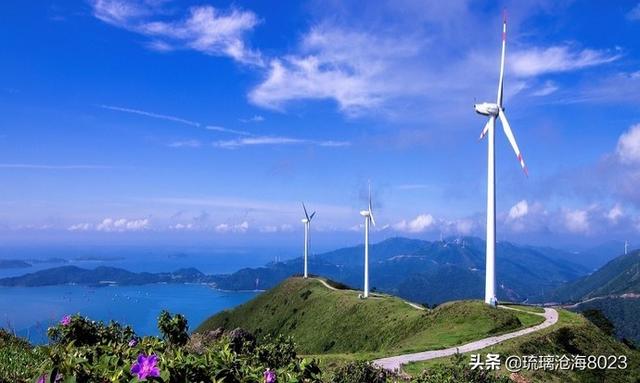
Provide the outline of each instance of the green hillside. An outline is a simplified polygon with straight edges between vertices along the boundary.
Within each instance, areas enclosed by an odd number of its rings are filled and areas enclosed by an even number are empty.
[[[504,367],[505,357],[512,355],[571,355],[598,356],[623,355],[627,357],[627,367],[623,369],[601,369],[538,371],[531,370],[519,372],[511,379],[518,382],[539,383],[576,383],[597,382],[618,383],[627,382],[631,383],[640,381],[640,352],[632,350],[612,337],[605,334],[581,315],[559,309],[559,322],[555,325],[546,329],[501,343],[470,354],[480,354],[484,356],[488,353],[498,353],[503,364],[500,374],[511,375]],[[453,358],[442,358],[426,362],[412,363],[404,367],[404,371],[417,376],[425,369],[433,368],[438,365],[447,365],[451,363]],[[469,360],[469,355],[465,353],[465,358]]]
[[[330,289],[318,279],[289,278],[271,290],[262,294],[251,301],[232,310],[222,312],[210,318],[198,327],[197,333],[221,327],[225,329],[244,328],[258,335],[270,333],[292,335],[300,351],[305,354],[364,353],[380,354],[418,351],[448,347],[494,334],[511,331],[518,328],[541,322],[542,317],[512,311],[491,309],[479,301],[463,301],[444,304],[433,310],[421,310],[396,297],[385,295],[375,295],[366,300],[358,299],[358,291],[345,289],[341,290]]]
[[[560,302],[579,301],[591,298],[612,295],[619,295],[627,293],[640,293],[640,251],[633,251],[635,252],[620,256],[612,260],[595,272],[587,276],[567,284],[554,291],[548,299]]]

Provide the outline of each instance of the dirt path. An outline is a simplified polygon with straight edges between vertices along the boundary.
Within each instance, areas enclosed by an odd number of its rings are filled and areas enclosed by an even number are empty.
[[[414,308],[420,310],[424,311],[425,309],[424,307],[420,306],[417,304],[404,300],[403,300],[405,303]],[[331,290],[337,290],[336,288],[330,285],[324,280],[319,278],[314,278],[323,284],[326,287]]]
[[[544,316],[545,320],[543,323],[514,332],[486,338],[459,346],[440,350],[435,350],[401,355],[374,360],[373,363],[386,369],[391,370],[397,370],[403,365],[411,362],[431,360],[432,359],[454,355],[456,352],[465,353],[482,349],[502,342],[506,340],[515,338],[535,332],[554,325],[558,320],[558,312],[552,308],[545,308],[545,313],[538,313],[528,312],[530,314]],[[518,311],[525,311],[516,309],[500,306],[503,308]]]

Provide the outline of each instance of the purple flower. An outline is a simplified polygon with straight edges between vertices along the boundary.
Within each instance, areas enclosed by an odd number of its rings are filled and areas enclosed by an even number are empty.
[[[71,317],[68,315],[66,315],[60,320],[60,324],[64,326],[65,326],[69,325],[71,321]]]
[[[269,368],[267,368],[263,374],[264,379],[264,383],[276,383],[277,380],[275,371],[274,371]]]
[[[138,341],[134,338],[132,339],[128,342],[128,346],[131,347],[135,347],[138,343]]]
[[[46,378],[47,376],[48,375],[44,374],[40,376],[37,382],[38,383],[46,383]]]
[[[132,364],[130,371],[132,375],[137,375],[138,380],[144,380],[148,377],[159,377],[160,375],[159,369],[157,365],[157,357],[155,354],[149,355],[139,354],[136,362]]]

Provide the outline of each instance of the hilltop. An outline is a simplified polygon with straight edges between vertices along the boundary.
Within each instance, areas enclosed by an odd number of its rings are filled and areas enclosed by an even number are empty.
[[[494,310],[479,301],[463,301],[444,304],[432,310],[420,309],[397,297],[379,294],[362,301],[358,296],[359,292],[328,281],[324,283],[322,279],[293,277],[286,280],[271,290],[234,309],[222,312],[208,319],[197,328],[195,332],[204,332],[218,328],[231,329],[241,327],[258,335],[271,334],[289,335],[293,337],[301,352],[306,354],[349,353],[373,353],[386,354],[447,347],[495,334],[507,332],[540,322],[541,318],[534,315],[506,310]],[[342,288],[329,288],[325,283]]]

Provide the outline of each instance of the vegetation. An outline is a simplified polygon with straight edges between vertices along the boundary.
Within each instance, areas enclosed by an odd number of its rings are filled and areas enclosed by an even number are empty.
[[[300,382],[319,382],[319,370],[315,362],[297,358],[292,340],[280,337],[275,339],[267,338],[263,342],[247,341],[251,336],[241,336],[242,331],[202,335],[193,338],[189,337],[187,324],[184,317],[163,312],[158,322],[163,338],[151,337],[138,338],[129,327],[112,322],[107,325],[79,316],[66,317],[56,326],[49,329],[52,344],[34,349],[27,343],[5,332],[0,332],[0,382],[14,383],[33,382],[89,383],[151,381],[168,383],[187,382],[261,382],[265,381]]]
[[[586,302],[578,305],[575,310],[584,313],[588,310],[596,310],[601,311],[608,320],[610,320],[615,327],[615,335],[620,339],[637,344],[640,344],[640,316],[640,299],[620,298],[605,298]]]
[[[315,278],[305,279],[296,277],[287,280],[273,289],[260,295],[253,300],[232,310],[222,312],[208,319],[197,328],[195,332],[206,332],[217,328],[232,329],[238,327],[244,328],[258,335],[269,334],[279,334],[293,336],[302,354],[364,353],[377,354],[389,354],[443,348],[478,339],[489,335],[512,331],[523,326],[523,322],[533,325],[542,321],[540,316],[508,310],[493,310],[478,301],[466,301],[443,304],[432,310],[421,310],[398,298],[386,295],[376,294],[365,300],[360,299],[358,290],[332,290]]]
[[[521,337],[509,340],[481,351],[470,353],[485,355],[489,353],[499,354],[502,365],[500,373],[506,376],[511,374],[503,367],[506,357],[512,355],[595,355],[627,355],[628,363],[627,369],[598,369],[541,371],[524,370],[515,374],[514,378],[533,383],[564,382],[584,383],[589,382],[637,382],[640,378],[640,353],[631,349],[604,333],[582,316],[560,309],[559,323],[549,328]],[[443,358],[438,360],[414,363],[404,367],[404,371],[418,377],[425,368],[431,371],[441,365],[451,364],[451,358]],[[466,354],[464,359],[468,361],[470,356]]]
[[[640,294],[640,263],[640,251],[636,251],[625,255],[620,256],[612,260],[592,274],[564,285],[551,294],[547,299],[559,302],[577,302],[591,298],[632,293]]]

